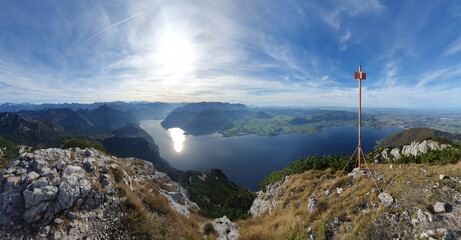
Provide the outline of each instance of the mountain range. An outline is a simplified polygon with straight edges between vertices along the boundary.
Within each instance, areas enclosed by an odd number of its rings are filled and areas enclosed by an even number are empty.
[[[112,108],[123,111],[129,111],[140,120],[151,119],[163,119],[167,113],[173,109],[177,104],[172,104],[157,102],[152,103],[146,102],[141,102],[129,103],[118,101],[116,102],[97,102],[88,104],[76,103],[45,104],[38,104],[22,103],[24,104],[6,103],[0,104],[0,112],[7,112],[32,111],[36,111],[50,109],[63,109],[68,108],[74,111],[77,111],[83,109],[91,110],[99,108],[101,106],[105,105]]]
[[[51,147],[57,146],[62,139],[79,138],[97,142],[102,144],[108,151],[114,154],[125,157],[136,157],[153,162],[158,167],[170,169],[171,167],[169,163],[160,157],[159,150],[152,137],[139,127],[139,120],[127,106],[127,105],[119,103],[119,106],[125,106],[124,110],[120,110],[104,104],[90,110],[86,109],[73,110],[70,108],[51,108],[40,110],[20,110],[14,113],[0,113],[0,136],[17,144],[32,146]],[[165,109],[163,104],[142,104],[142,106],[151,108],[150,113],[157,112],[163,112]],[[139,109],[140,104],[135,104],[133,109]],[[162,109],[158,111],[152,108],[161,107]]]

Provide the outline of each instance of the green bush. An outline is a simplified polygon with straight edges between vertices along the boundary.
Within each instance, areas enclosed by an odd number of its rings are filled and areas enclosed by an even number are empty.
[[[250,217],[249,210],[252,204],[254,199],[256,198],[256,194],[245,188],[246,189],[241,189],[237,192],[229,195],[224,198],[221,205],[217,204],[200,202],[201,207],[198,213],[203,216],[210,218],[217,218],[221,217],[225,215],[232,221],[239,219],[246,219]]]
[[[69,148],[73,148],[77,147],[81,149],[88,148],[92,148],[96,149],[105,153],[107,153],[105,147],[98,143],[97,143],[82,139],[78,139],[75,138],[71,139],[66,139],[61,141],[59,145],[59,147],[65,149]]]

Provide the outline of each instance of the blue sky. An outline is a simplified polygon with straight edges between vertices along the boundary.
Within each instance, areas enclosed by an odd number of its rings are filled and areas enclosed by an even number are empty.
[[[461,108],[461,3],[457,1],[381,1],[375,0],[305,1],[232,0],[226,1],[18,1],[0,0],[0,102],[54,102],[143,101],[181,102],[214,101],[239,102],[252,105],[314,106],[334,106],[347,107],[356,106],[358,84],[353,75],[361,63],[368,79],[363,82],[363,107],[436,108]]]

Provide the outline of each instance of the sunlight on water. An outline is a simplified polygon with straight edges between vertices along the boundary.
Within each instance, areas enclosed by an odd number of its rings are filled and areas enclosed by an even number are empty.
[[[175,151],[177,152],[181,152],[183,148],[183,143],[185,140],[186,139],[184,133],[185,133],[182,129],[178,128],[171,128],[167,130],[173,142]]]

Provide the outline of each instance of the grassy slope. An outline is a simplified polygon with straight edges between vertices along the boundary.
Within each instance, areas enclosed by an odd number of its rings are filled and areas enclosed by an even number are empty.
[[[408,164],[401,167],[389,168],[389,165],[381,165],[369,164],[370,168],[384,177],[376,182],[381,190],[390,193],[400,202],[401,207],[397,209],[383,207],[379,205],[378,192],[372,192],[374,184],[369,178],[361,177],[354,181],[352,177],[344,176],[336,180],[336,172],[330,169],[322,171],[311,170],[303,173],[291,176],[288,181],[284,183],[286,187],[285,194],[277,200],[281,200],[276,210],[270,215],[266,213],[259,217],[237,222],[240,227],[241,239],[307,239],[306,228],[311,227],[316,239],[322,239],[331,238],[333,233],[331,224],[336,218],[344,223],[339,228],[339,235],[334,236],[338,239],[375,239],[379,237],[386,239],[392,238],[393,232],[388,230],[385,226],[371,227],[371,222],[387,212],[402,212],[405,208],[414,217],[415,213],[418,208],[428,209],[430,205],[438,201],[446,201],[449,197],[446,191],[440,190],[445,186],[460,192],[461,187],[451,180],[439,180],[440,173],[453,177],[461,178],[461,162],[454,165],[436,166],[417,164]],[[310,214],[307,210],[308,201],[312,196],[318,200],[316,209]],[[335,190],[337,186],[344,189],[343,193],[338,195]],[[376,204],[376,208],[366,208],[367,202]],[[325,191],[331,188],[333,193],[328,196],[325,195]],[[421,169],[428,171],[423,174]]]

